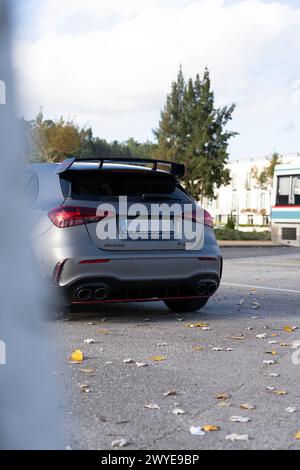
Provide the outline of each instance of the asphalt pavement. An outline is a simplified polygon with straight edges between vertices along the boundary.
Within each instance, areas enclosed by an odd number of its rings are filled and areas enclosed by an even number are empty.
[[[300,322],[300,249],[267,247],[263,248],[223,248],[225,262],[223,283],[218,293],[201,312],[176,315],[168,311],[163,304],[124,304],[106,306],[97,311],[74,311],[70,319],[49,323],[48,327],[57,353],[57,365],[54,372],[60,387],[59,407],[63,410],[66,422],[66,444],[75,449],[110,449],[113,441],[123,438],[127,441],[127,449],[167,450],[192,449],[300,449],[300,441],[294,437],[300,429],[300,392],[299,387],[300,365],[293,364],[291,344],[300,338]],[[189,433],[192,426],[201,427],[207,425],[215,426],[219,429],[198,437]],[[69,356],[77,348],[84,352],[85,360],[80,364],[70,364]],[[225,438],[233,434],[247,436],[249,440],[234,442]],[[245,423],[231,422],[234,417],[250,418]],[[85,339],[95,339],[95,344],[84,344]],[[255,409],[241,409],[244,403]],[[136,363],[144,363],[146,367],[138,367]]]

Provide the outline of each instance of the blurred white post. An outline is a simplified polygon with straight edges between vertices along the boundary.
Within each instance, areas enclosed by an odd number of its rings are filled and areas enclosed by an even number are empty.
[[[14,88],[10,56],[10,10],[12,2],[8,0],[0,0],[0,77],[2,94],[0,102],[0,342],[1,346],[0,371],[0,449],[61,449],[60,421],[50,362],[50,356],[47,346],[47,336],[44,331],[45,326],[42,303],[39,296],[40,290],[35,274],[27,236],[26,209],[23,205],[21,187],[18,176],[22,161],[21,139],[15,117]],[[3,105],[3,89],[6,96]]]

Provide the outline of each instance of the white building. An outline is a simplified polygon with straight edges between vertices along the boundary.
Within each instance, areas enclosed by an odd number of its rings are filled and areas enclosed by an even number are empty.
[[[269,165],[268,157],[263,158],[246,160],[232,161],[228,166],[232,180],[228,186],[223,186],[216,191],[216,200],[204,200],[204,207],[210,212],[214,219],[216,226],[226,225],[228,218],[232,215],[239,230],[246,231],[250,231],[254,230],[261,231],[271,230],[270,225],[270,218],[272,202],[271,196],[273,191],[271,187],[265,190],[259,188],[258,184],[253,175],[252,171],[255,166],[260,172]],[[296,163],[300,161],[300,154],[282,155],[282,163]]]

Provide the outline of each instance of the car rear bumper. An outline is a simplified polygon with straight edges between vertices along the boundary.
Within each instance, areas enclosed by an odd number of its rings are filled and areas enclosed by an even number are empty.
[[[216,291],[219,286],[222,274],[222,259],[220,255],[214,256],[171,258],[166,257],[152,258],[147,258],[99,260],[97,258],[83,259],[74,258],[65,260],[57,266],[54,275],[54,283],[65,292],[69,303],[98,303],[144,301],[175,299],[209,297]],[[80,297],[79,292],[89,289],[93,294]],[[106,291],[101,298],[101,288]],[[205,287],[198,289],[203,283]]]

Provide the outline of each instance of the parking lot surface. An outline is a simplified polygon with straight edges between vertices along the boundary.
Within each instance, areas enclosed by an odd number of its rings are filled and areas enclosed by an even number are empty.
[[[54,372],[60,385],[59,405],[63,410],[67,423],[65,434],[67,442],[73,449],[110,449],[113,441],[121,438],[127,441],[126,449],[300,449],[300,441],[294,437],[300,429],[300,366],[295,363],[295,353],[291,346],[300,336],[300,308],[300,249],[268,247],[264,248],[223,248],[225,261],[223,283],[218,293],[201,312],[176,315],[168,311],[163,304],[119,304],[102,307],[97,311],[73,311],[70,319],[57,321],[48,325],[58,357],[58,364]],[[191,426],[201,427],[206,425],[216,426],[218,430],[206,432],[203,436],[191,435]],[[82,350],[86,359],[80,364],[70,364],[69,356],[76,349]],[[248,440],[233,442],[227,437],[233,434],[248,436]],[[233,422],[232,417],[249,418],[246,422]],[[86,344],[85,339],[93,339],[96,343]]]

